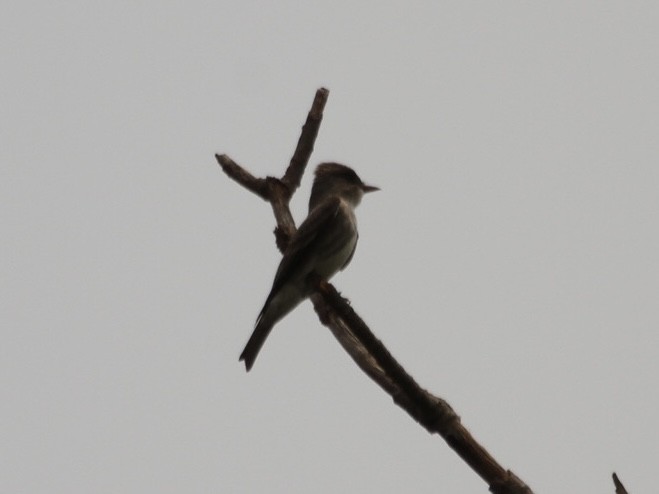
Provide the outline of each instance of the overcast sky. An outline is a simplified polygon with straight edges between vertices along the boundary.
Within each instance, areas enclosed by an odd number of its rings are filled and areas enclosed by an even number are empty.
[[[537,492],[614,492],[610,476],[615,470],[632,493],[656,492],[656,463],[659,456],[659,65],[659,8],[655,2],[564,1],[544,2],[14,2],[4,6],[0,22],[1,311],[0,380],[0,491],[10,493],[174,493],[487,492],[487,486],[438,437],[429,435],[356,368],[306,302],[276,327],[249,375],[237,360],[270,287],[279,258],[272,233],[274,222],[269,206],[224,176],[212,155],[224,152],[259,176],[283,174],[318,86],[331,91],[311,164],[292,205],[297,221],[304,219],[313,165],[328,159],[345,163],[383,191],[367,196],[358,210],[360,241],[351,267],[334,278],[335,285],[418,382],[450,403],[477,439]]]

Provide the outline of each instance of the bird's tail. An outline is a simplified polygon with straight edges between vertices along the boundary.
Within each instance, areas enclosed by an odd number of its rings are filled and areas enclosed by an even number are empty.
[[[270,293],[257,319],[255,328],[239,359],[245,362],[246,370],[250,370],[257,356],[274,325],[292,310],[305,298],[306,294],[300,291],[298,287],[293,284],[290,286],[281,288]]]
[[[257,356],[274,325],[274,324],[262,317],[258,322],[243,351],[240,356],[239,360],[245,362],[246,370],[249,371],[252,367]]]

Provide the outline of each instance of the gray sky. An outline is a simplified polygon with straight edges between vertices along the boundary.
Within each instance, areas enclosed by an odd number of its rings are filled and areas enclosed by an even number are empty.
[[[632,493],[655,492],[659,441],[657,377],[659,373],[659,152],[658,45],[659,7],[653,2],[362,2],[104,2],[33,2],[6,5],[0,18],[1,196],[0,491],[19,493],[487,492],[487,486],[437,437],[429,436],[358,370],[305,303],[276,327],[249,376],[237,360],[271,284],[279,257],[271,233],[274,223],[269,206],[224,177],[212,155],[223,151],[258,175],[283,173],[316,89],[324,85],[332,91],[311,164],[330,159],[353,165],[364,180],[383,188],[359,206],[360,242],[351,267],[333,280],[379,337],[423,386],[448,400],[482,444],[539,492],[613,492],[610,475],[615,469]],[[307,174],[292,207],[298,220],[304,217],[311,173]]]

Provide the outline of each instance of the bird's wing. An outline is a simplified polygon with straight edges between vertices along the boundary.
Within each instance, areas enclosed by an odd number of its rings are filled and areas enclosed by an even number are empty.
[[[276,273],[271,293],[276,293],[278,289],[288,281],[293,273],[298,271],[294,267],[303,265],[310,261],[316,250],[314,244],[318,238],[319,232],[323,231],[326,224],[334,219],[338,213],[340,208],[340,199],[337,197],[333,197],[314,208],[300,226],[292,238],[290,243],[284,254]]]

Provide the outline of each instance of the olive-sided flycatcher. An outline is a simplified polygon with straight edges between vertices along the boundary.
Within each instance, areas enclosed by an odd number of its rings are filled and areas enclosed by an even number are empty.
[[[314,273],[327,281],[338,271],[344,269],[352,259],[358,239],[357,224],[354,209],[360,202],[364,193],[380,190],[376,187],[364,184],[355,172],[349,167],[336,163],[324,163],[317,166],[309,204],[309,213],[290,241],[277,270],[271,290],[257,319],[255,328],[240,357],[249,372],[272,327],[305,299],[310,296],[313,290],[309,276]]]

